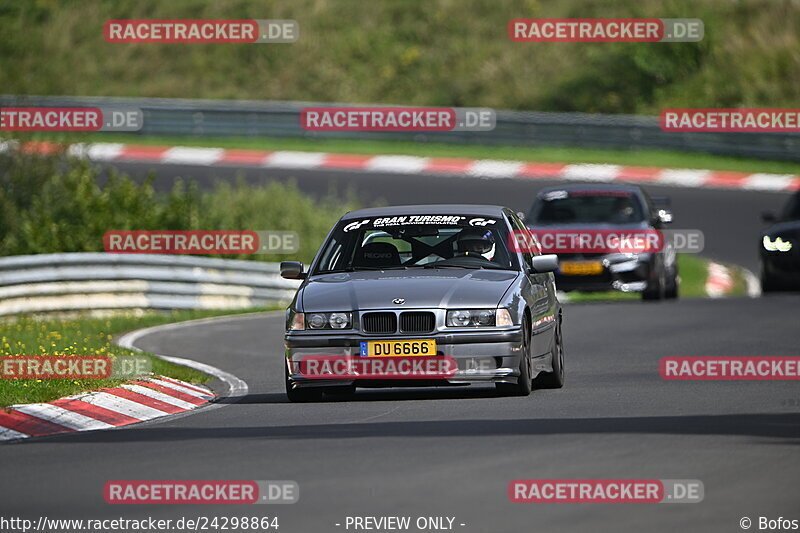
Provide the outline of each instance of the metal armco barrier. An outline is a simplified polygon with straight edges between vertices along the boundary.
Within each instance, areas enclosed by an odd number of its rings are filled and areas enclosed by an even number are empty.
[[[0,257],[0,316],[35,312],[124,309],[229,309],[262,306],[291,300],[300,282],[281,278],[278,264],[260,262],[184,256],[92,253],[65,253]]]
[[[0,106],[25,106],[126,107],[142,109],[144,116],[144,125],[138,135],[205,136],[340,138],[368,140],[396,140],[491,145],[568,146],[609,149],[665,149],[747,157],[800,161],[800,133],[724,133],[662,132],[657,117],[574,113],[497,111],[497,125],[493,131],[414,132],[309,132],[300,127],[300,112],[304,107],[341,106],[345,104],[329,104],[275,101],[251,101],[85,97],[0,95]]]

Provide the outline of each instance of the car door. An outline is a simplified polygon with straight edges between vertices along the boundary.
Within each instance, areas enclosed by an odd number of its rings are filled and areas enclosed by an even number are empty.
[[[542,254],[535,249],[521,251],[520,255],[525,268],[525,275],[530,284],[530,292],[526,296],[532,316],[532,327],[534,335],[532,342],[532,353],[539,356],[549,351],[554,337],[557,308],[558,303],[555,294],[554,277],[552,273],[532,273],[532,257]],[[513,231],[528,232],[527,228],[515,213],[507,212]]]

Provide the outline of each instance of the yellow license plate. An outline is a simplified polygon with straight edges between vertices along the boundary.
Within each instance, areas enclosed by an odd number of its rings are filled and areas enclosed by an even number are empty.
[[[592,275],[601,274],[603,271],[602,263],[598,261],[565,261],[560,263],[560,270],[563,275]]]
[[[384,341],[365,341],[360,343],[360,356],[365,357],[426,356],[436,356],[436,341],[432,339],[418,339],[416,340]]]

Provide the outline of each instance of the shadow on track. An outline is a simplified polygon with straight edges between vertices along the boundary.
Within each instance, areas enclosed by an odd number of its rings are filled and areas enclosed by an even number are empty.
[[[272,440],[319,439],[450,437],[534,436],[563,435],[641,434],[742,436],[764,439],[782,439],[781,444],[800,444],[800,413],[756,414],[606,418],[486,420],[485,419],[317,424],[302,424],[286,426],[183,428],[152,426],[133,427],[117,431],[96,431],[31,441],[30,444],[45,442],[79,443],[88,442],[166,442],[201,439],[228,440],[260,438]],[[293,406],[286,407],[308,409],[314,405]]]
[[[486,388],[453,386],[449,387],[414,389],[391,388],[383,389],[379,388],[365,389],[359,389],[356,394],[347,396],[326,395],[322,401],[317,403],[348,403],[386,401],[445,400],[450,399],[477,399],[497,397],[497,391],[493,388]],[[249,394],[238,400],[231,398],[223,398],[217,403],[234,404],[290,404],[289,400],[283,392],[277,393],[267,393]]]

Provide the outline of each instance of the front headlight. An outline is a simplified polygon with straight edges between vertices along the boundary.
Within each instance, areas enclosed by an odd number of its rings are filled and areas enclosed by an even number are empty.
[[[327,315],[320,313],[313,313],[308,315],[307,322],[310,329],[323,329],[327,323]]]
[[[476,310],[453,310],[447,312],[446,323],[447,327],[491,327],[496,325],[496,310],[492,309],[478,309]]]
[[[329,316],[328,322],[331,328],[336,329],[345,329],[349,326],[350,320],[349,313],[335,312],[337,313],[331,313]]]
[[[764,249],[768,251],[789,252],[792,248],[792,242],[788,240],[784,241],[781,237],[776,237],[774,241],[770,239],[770,237],[765,235],[762,242]]]
[[[348,329],[351,325],[351,313],[347,312],[334,312],[330,313],[307,313],[306,325],[311,329],[317,330],[322,329]]]

